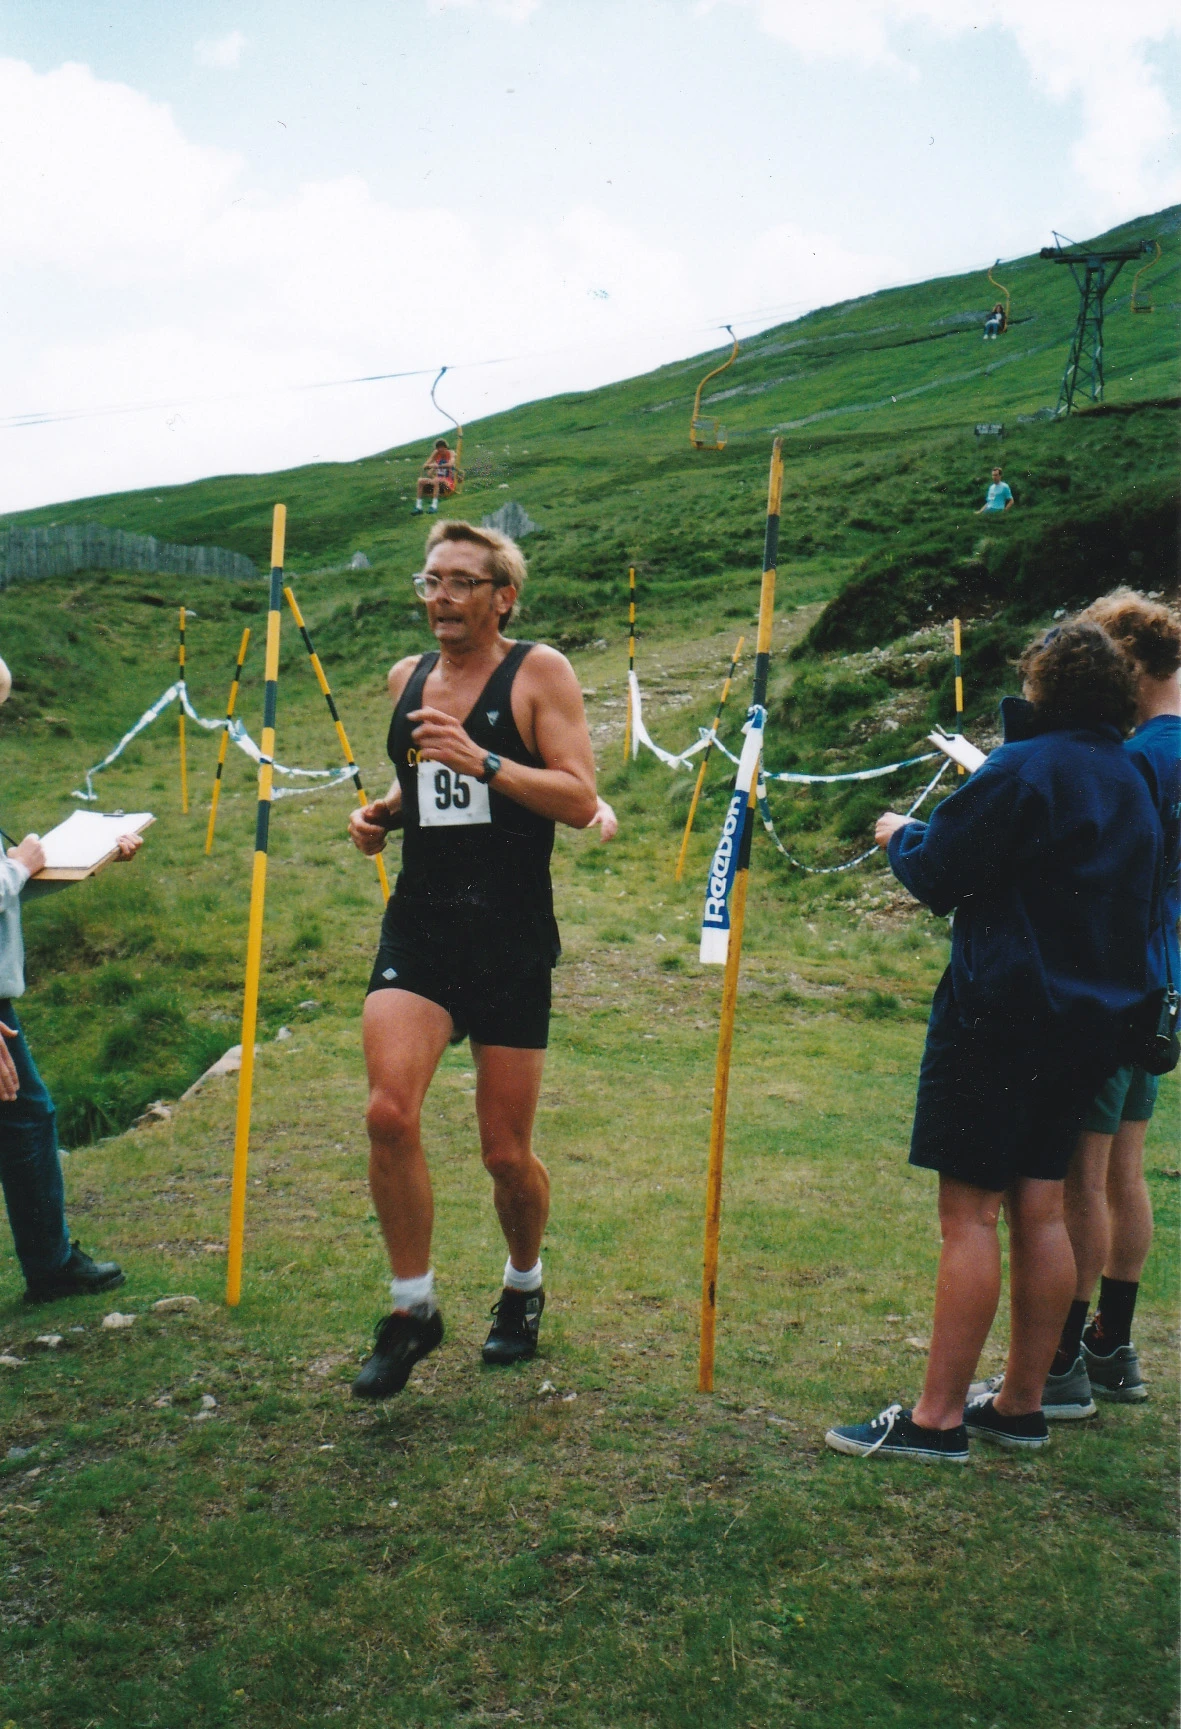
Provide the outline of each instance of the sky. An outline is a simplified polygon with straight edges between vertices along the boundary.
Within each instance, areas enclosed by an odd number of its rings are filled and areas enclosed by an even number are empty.
[[[1051,243],[1053,229],[1080,239],[1181,199],[1181,9],[1168,0],[814,0],[335,0],[0,0],[0,511],[214,475],[357,457],[447,429],[428,393],[440,366],[439,400],[464,422],[536,397],[597,385],[723,345],[726,321],[741,335],[883,286],[978,268]]]

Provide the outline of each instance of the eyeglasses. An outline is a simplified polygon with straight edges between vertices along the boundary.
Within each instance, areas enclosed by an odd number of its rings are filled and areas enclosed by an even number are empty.
[[[441,577],[432,573],[420,573],[413,578],[413,587],[418,597],[423,600],[430,600],[442,595],[445,599],[455,602],[467,599],[478,587],[486,585],[501,586],[493,579],[462,576],[451,576]]]

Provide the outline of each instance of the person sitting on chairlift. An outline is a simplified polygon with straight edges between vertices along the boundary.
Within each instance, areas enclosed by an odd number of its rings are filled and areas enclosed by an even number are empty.
[[[416,484],[416,500],[413,513],[423,514],[423,498],[430,498],[430,511],[437,514],[439,498],[454,493],[456,485],[456,455],[443,438],[438,438],[432,452],[423,466],[422,472]]]
[[[1007,317],[1003,303],[998,302],[994,306],[985,323],[983,335],[985,340],[994,339],[1005,333],[1007,326]]]

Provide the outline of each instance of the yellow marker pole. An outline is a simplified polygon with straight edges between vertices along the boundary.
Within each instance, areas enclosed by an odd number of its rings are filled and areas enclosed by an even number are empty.
[[[956,733],[962,733],[962,719],[964,707],[963,692],[961,622],[957,616],[953,621],[953,660],[955,693]],[[964,776],[967,772],[962,765],[957,764],[957,775]]]
[[[265,659],[264,716],[260,750],[256,836],[251,885],[239,1079],[232,1178],[226,1300],[231,1307],[240,1301],[249,1143],[268,846],[274,760],[286,506],[274,506],[269,604]]]
[[[632,676],[635,664],[635,623],[636,613],[635,590],[635,568],[629,567],[629,649],[627,699],[623,751],[623,759],[626,766],[628,760],[631,743],[632,719]]]
[[[179,742],[180,776],[182,812],[188,815],[189,807],[187,772],[185,717],[183,701],[178,703],[179,715]],[[186,679],[185,626],[186,609],[182,606],[179,610],[179,681],[183,695]]]
[[[205,848],[206,857],[211,853],[223,771],[228,747],[230,728],[239,689],[242,669],[251,632],[248,626],[244,629],[233,673],[226,710],[226,726],[222,732],[217,759]]]
[[[714,746],[717,728],[726,702],[745,638],[740,635],[724,683],[711,728],[711,737],[702,757],[692,797],[675,873],[675,881],[681,882],[683,874],[689,841],[707,768]]]
[[[752,778],[731,897],[730,926],[720,1016],[711,1123],[704,1244],[698,1391],[713,1391],[720,1228],[727,1104],[757,784],[757,771]],[[764,554],[752,699],[752,707],[765,706],[773,625],[777,550],[783,470],[781,440],[775,438],[771,460]]]
[[[312,667],[333,721],[346,763],[357,792],[359,805],[363,807],[369,802],[327,679],[291,587],[285,586],[284,594],[306,647]],[[374,859],[384,900],[388,902],[390,891],[383,857],[379,852]]]

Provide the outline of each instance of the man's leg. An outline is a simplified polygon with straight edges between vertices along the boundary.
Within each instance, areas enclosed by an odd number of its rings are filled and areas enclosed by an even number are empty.
[[[1111,1231],[1111,1222],[1108,1198],[1108,1172],[1113,1138],[1110,1133],[1086,1130],[1079,1137],[1064,1184],[1064,1217],[1075,1261],[1076,1275],[1074,1298],[1069,1308],[1050,1372],[1055,1375],[1069,1374],[1079,1355],[1083,1331],[1092,1294],[1108,1256]]]
[[[1107,1198],[1111,1223],[1109,1252],[1103,1267],[1096,1315],[1083,1336],[1084,1358],[1094,1391],[1122,1402],[1135,1402],[1148,1397],[1137,1354],[1130,1336],[1141,1274],[1151,1246],[1153,1231],[1152,1207],[1143,1173],[1143,1153],[1148,1124],[1146,1116],[1123,1120],[1114,1138],[1108,1167]],[[1151,1110],[1151,1097],[1140,1102]]]
[[[441,1006],[404,990],[375,990],[366,997],[363,1018],[363,1041],[369,1084],[367,1123],[370,1141],[369,1177],[371,1192],[396,1279],[418,1278],[429,1272],[434,1200],[420,1136],[420,1113],[425,1094],[452,1033],[452,1019]]]
[[[532,1152],[532,1135],[546,1051],[479,1044],[471,1042],[477,1069],[476,1107],[484,1166],[492,1177],[494,1203],[514,1268],[526,1273],[536,1265],[549,1209],[549,1178],[545,1167]]]
[[[64,1188],[56,1139],[55,1110],[9,1002],[4,1002],[0,1021],[19,1030],[17,1038],[4,1040],[17,1070],[19,1089],[16,1099],[0,1102],[0,1178],[17,1255],[30,1289],[51,1278],[67,1263],[71,1250],[64,1209]]]
[[[403,1389],[416,1363],[438,1346],[443,1336],[443,1323],[433,1299],[430,1253],[434,1201],[420,1137],[420,1116],[423,1099],[452,1031],[451,1015],[432,1001],[403,990],[377,990],[367,995],[363,1018],[363,1038],[369,1081],[367,1120],[370,1142],[370,1188],[394,1272],[392,1312],[378,1325],[374,1348],[353,1383],[353,1396],[381,1401]]]
[[[923,1392],[912,1413],[914,1424],[929,1429],[951,1429],[963,1421],[964,1404],[976,1365],[994,1318],[1000,1294],[1001,1265],[997,1226],[1003,1196],[941,1174],[939,1185],[939,1213],[942,1243],[937,1279],[934,1325]]]
[[[1043,1392],[1075,1285],[1075,1263],[1063,1213],[1063,1183],[1020,1177],[1006,1194],[1006,1207],[1010,1236],[1010,1287],[1011,1321],[1010,1348],[1003,1383],[993,1402],[998,1415],[1017,1416],[1040,1412]]]
[[[1150,1195],[1144,1175],[1143,1160],[1148,1121],[1123,1121],[1112,1143],[1107,1169],[1107,1200],[1110,1223],[1109,1250],[1100,1271],[1110,1280],[1138,1283],[1149,1254],[1153,1236],[1153,1215]]]
[[[496,1210],[509,1250],[501,1296],[493,1309],[493,1324],[482,1351],[484,1363],[504,1366],[532,1357],[536,1352],[539,1328],[545,1301],[540,1250],[549,1208],[549,1174],[532,1152],[532,1131],[545,1057],[544,1050],[482,1044],[471,1041],[477,1068],[477,1108],[484,1164],[492,1177]]]

